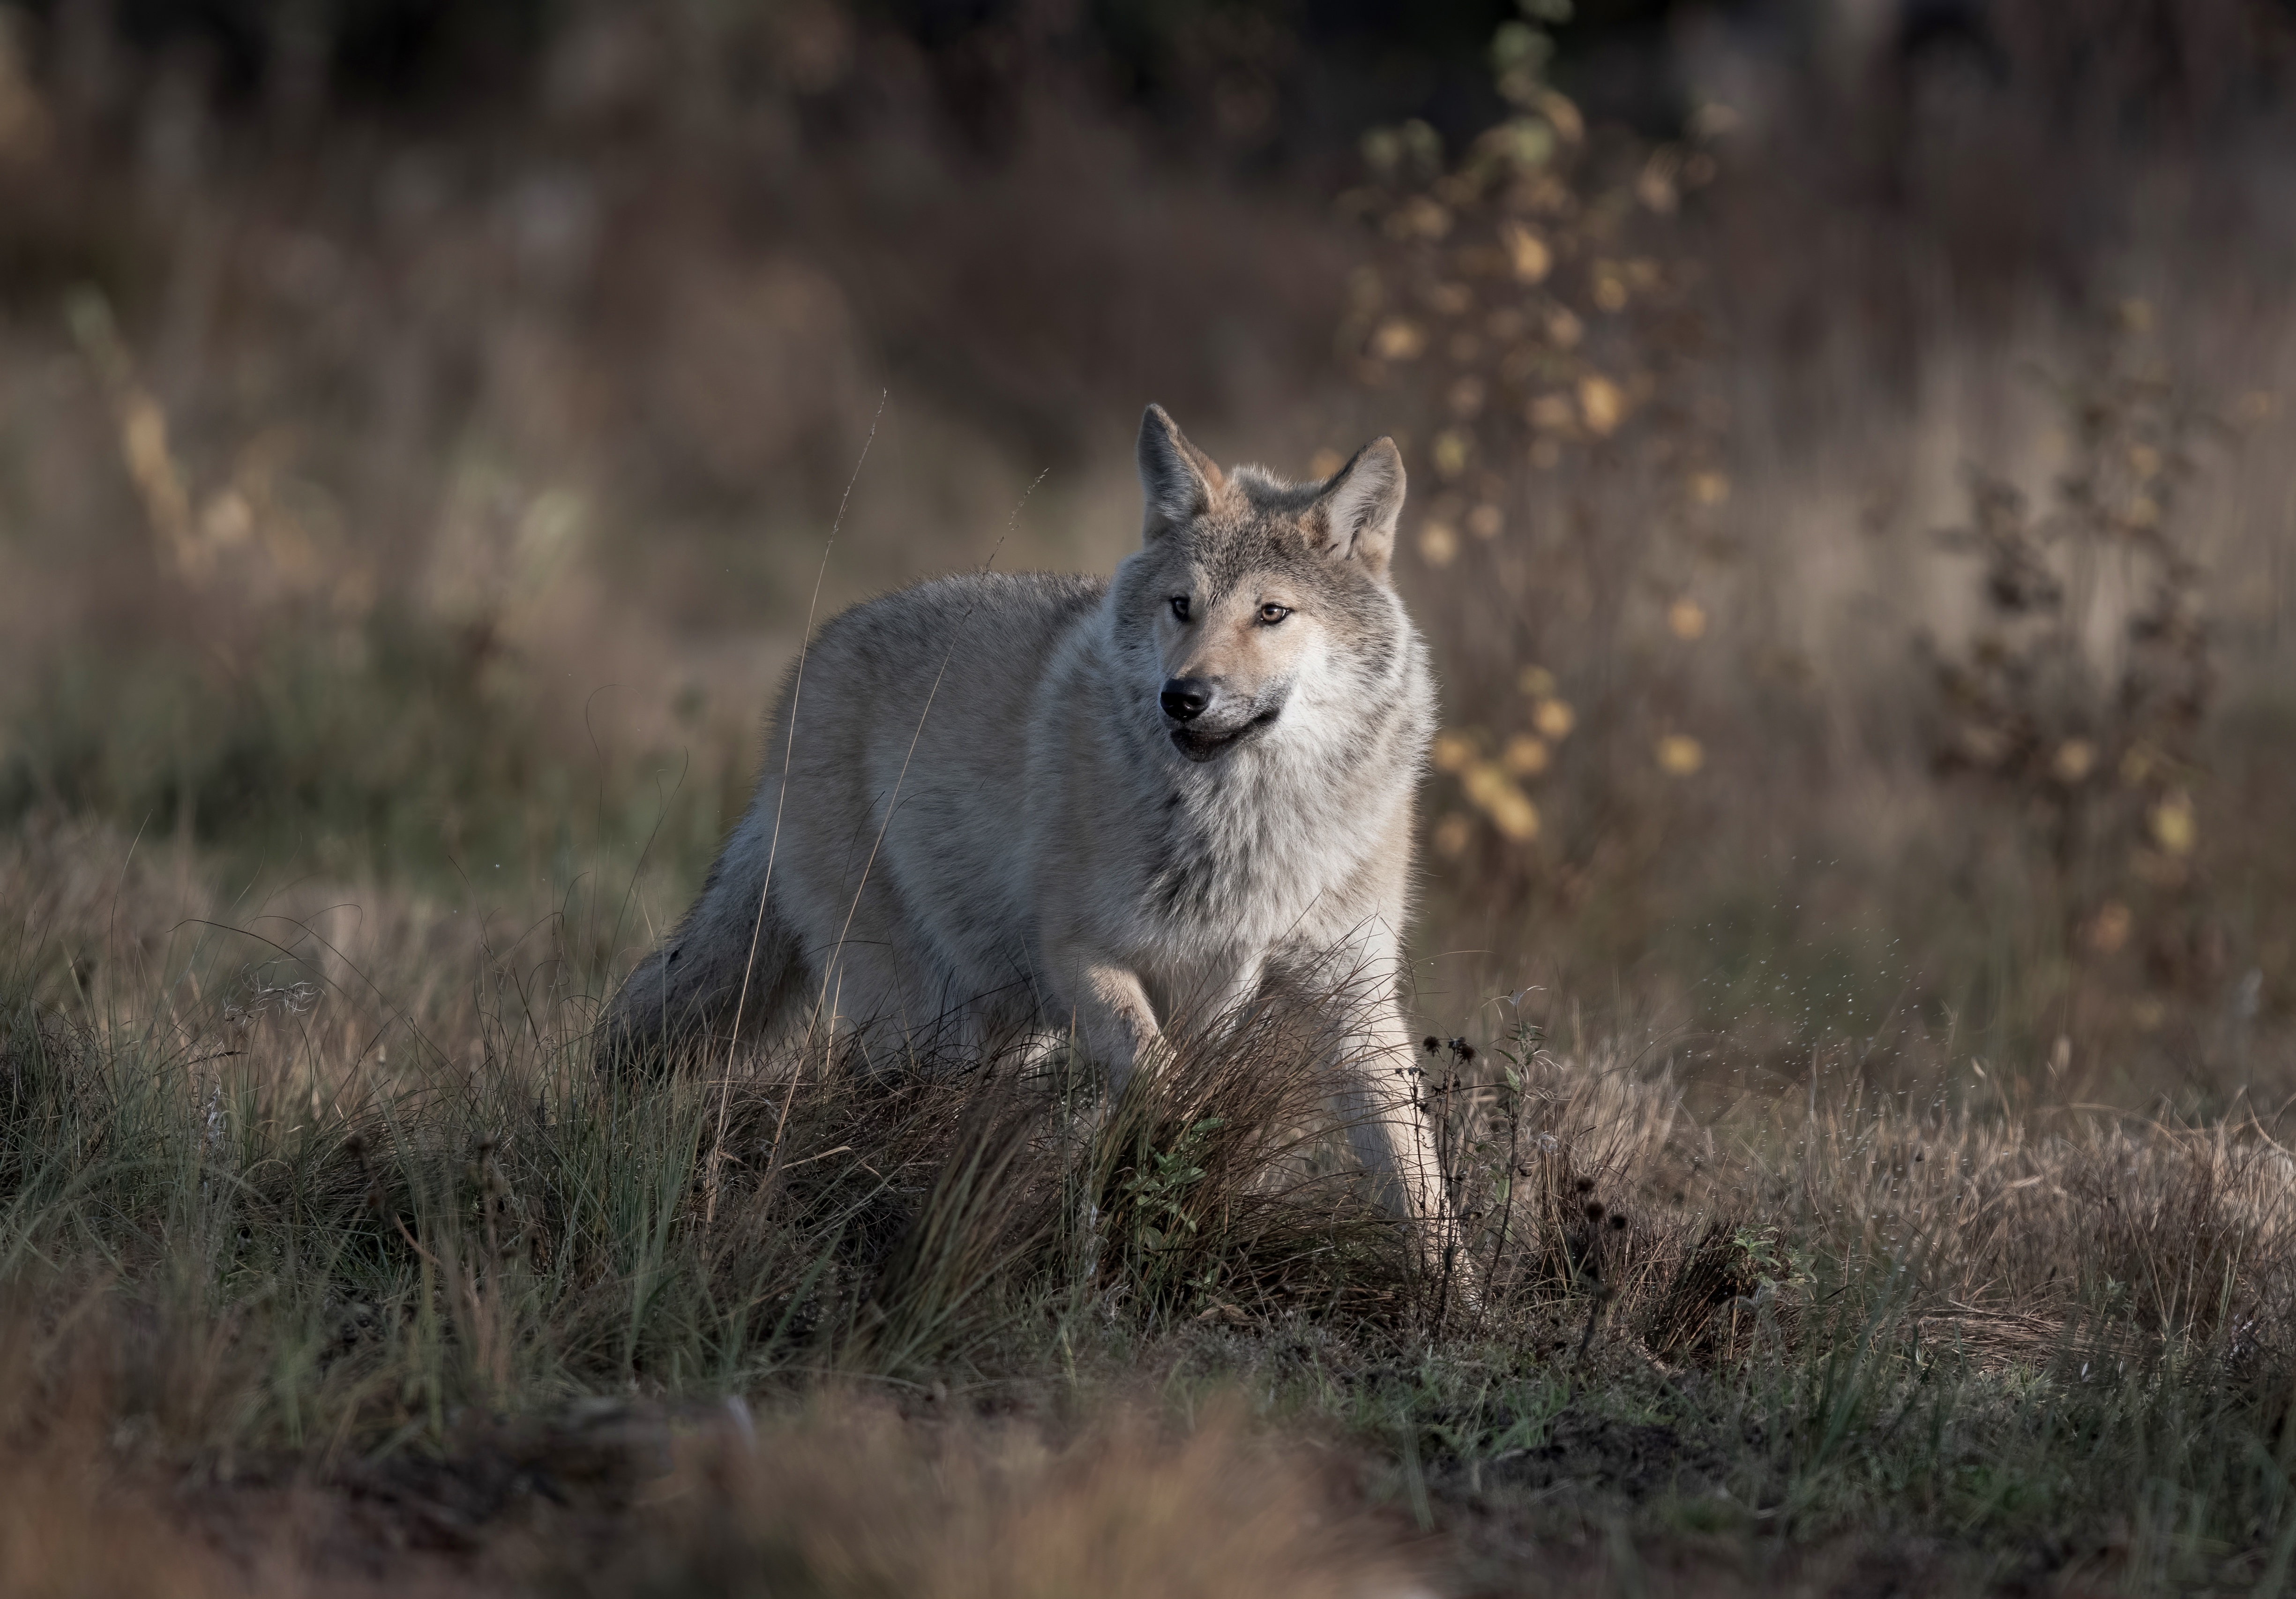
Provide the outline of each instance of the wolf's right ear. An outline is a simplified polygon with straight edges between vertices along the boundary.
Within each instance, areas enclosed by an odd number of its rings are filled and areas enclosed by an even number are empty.
[[[1309,514],[1309,533],[1321,537],[1325,553],[1333,559],[1352,559],[1365,567],[1375,578],[1386,578],[1406,493],[1406,472],[1399,451],[1390,438],[1383,437],[1363,447],[1325,485]]]
[[[1144,543],[1150,542],[1169,529],[1184,525],[1209,511],[1213,496],[1225,488],[1224,476],[1218,465],[1189,442],[1162,407],[1151,404],[1144,414],[1136,447],[1137,465],[1144,493]]]

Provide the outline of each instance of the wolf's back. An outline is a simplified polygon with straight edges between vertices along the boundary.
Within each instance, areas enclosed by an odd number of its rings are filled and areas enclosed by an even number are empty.
[[[664,1060],[703,1042],[764,1033],[822,987],[811,1002],[898,1010],[911,1023],[1024,977],[1028,953],[1014,943],[1026,875],[1016,856],[1019,791],[1047,669],[1092,619],[1106,585],[1067,575],[972,573],[939,578],[855,605],[822,627],[785,679],[767,728],[759,783],[685,921],[633,973],[608,1011],[604,1045],[612,1062]]]

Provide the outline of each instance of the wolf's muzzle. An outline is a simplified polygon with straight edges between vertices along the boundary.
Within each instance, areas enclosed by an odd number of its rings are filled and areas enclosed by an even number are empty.
[[[1192,722],[1211,704],[1215,692],[1214,685],[1205,678],[1171,678],[1163,685],[1159,699],[1160,707],[1166,716],[1175,721],[1184,723]]]
[[[1225,692],[1215,679],[1176,678],[1167,681],[1158,697],[1173,745],[1191,760],[1201,763],[1263,730],[1275,720],[1282,709],[1281,700],[1264,708],[1254,701]]]

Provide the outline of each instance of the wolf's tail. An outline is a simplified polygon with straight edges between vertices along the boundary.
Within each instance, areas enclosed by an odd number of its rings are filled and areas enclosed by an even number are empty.
[[[770,905],[751,901],[752,914],[729,922],[710,914],[718,898],[707,892],[674,933],[637,966],[608,1006],[595,1037],[595,1058],[602,1070],[621,1076],[660,1076],[737,1042],[759,1037],[783,1011],[802,980],[797,940]]]

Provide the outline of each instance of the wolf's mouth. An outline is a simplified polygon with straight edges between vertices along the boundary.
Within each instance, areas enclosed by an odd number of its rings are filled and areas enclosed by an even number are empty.
[[[1283,709],[1279,704],[1234,727],[1224,730],[1207,729],[1193,723],[1172,726],[1168,734],[1175,747],[1194,763],[1209,761],[1222,751],[1249,741],[1275,723]]]

